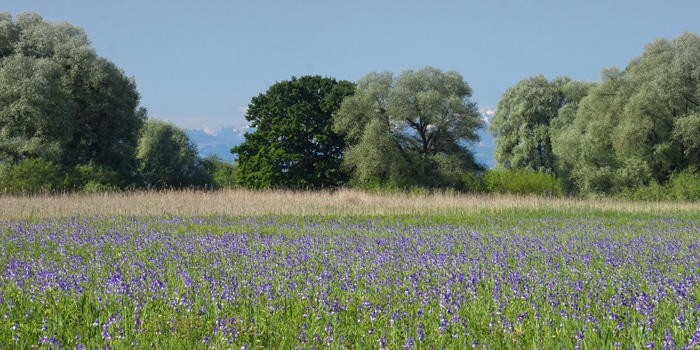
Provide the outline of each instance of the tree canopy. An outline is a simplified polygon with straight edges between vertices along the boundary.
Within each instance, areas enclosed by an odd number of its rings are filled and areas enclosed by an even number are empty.
[[[575,117],[570,125],[562,129],[554,141],[554,152],[561,158],[562,166],[569,167],[572,180],[582,192],[615,193],[625,189],[643,186],[653,182],[662,183],[687,169],[700,169],[699,133],[700,129],[700,37],[692,33],[685,33],[673,40],[660,39],[648,44],[640,56],[632,60],[623,71],[613,68],[604,69],[601,74],[602,80],[580,103]]]
[[[405,187],[410,186],[443,187],[458,186],[465,171],[481,170],[482,166],[476,162],[469,148],[470,144],[479,140],[477,130],[483,126],[476,104],[468,100],[473,91],[460,74],[454,71],[445,72],[429,66],[416,71],[406,70],[396,77],[391,72],[371,73],[358,81],[355,94],[345,99],[334,121],[334,130],[345,136],[348,143],[344,166],[351,174],[353,183],[360,185],[378,184]]]
[[[508,88],[499,102],[498,107],[489,126],[489,130],[495,137],[496,147],[494,153],[494,157],[498,164],[506,168],[520,168],[538,170],[548,173],[554,172],[555,166],[555,159],[552,149],[550,131],[550,125],[553,120],[558,117],[558,111],[568,102],[563,87],[572,80],[568,78],[559,78],[549,81],[541,75],[522,80],[512,87]]]
[[[599,82],[576,81],[564,76],[550,80],[540,74],[521,80],[504,92],[489,128],[497,143],[494,155],[501,172],[480,176],[485,167],[476,161],[470,146],[479,141],[478,130],[484,127],[469,85],[457,71],[443,71],[429,66],[400,73],[372,72],[355,83],[318,76],[305,76],[275,83],[266,92],[252,98],[246,117],[253,129],[241,144],[230,151],[238,155],[238,164],[226,163],[216,158],[200,159],[195,146],[184,131],[164,121],[148,121],[146,110],[141,107],[135,81],[109,60],[98,55],[82,29],[69,23],[49,23],[36,13],[23,13],[14,18],[8,13],[0,13],[0,187],[3,191],[101,189],[126,186],[167,187],[235,183],[251,188],[315,189],[342,186],[406,188],[507,188],[513,194],[537,188],[537,193],[585,193],[623,194],[640,189],[650,199],[662,188],[673,189],[674,198],[696,198],[687,189],[700,193],[693,182],[700,178],[700,36],[686,32],[677,38],[651,41],[624,69],[603,68]]]
[[[338,109],[343,99],[355,91],[352,83],[319,76],[303,76],[274,84],[265,93],[253,98],[249,106],[246,117],[255,131],[245,135],[245,141],[230,152],[238,154],[239,172],[237,183],[250,188],[285,188],[294,189],[331,188],[343,184],[347,179],[347,175],[340,169],[345,145],[344,140],[331,129],[333,113]]]
[[[504,93],[489,129],[496,137],[495,159],[504,167],[527,168],[555,173],[566,192],[615,194],[654,184],[663,184],[672,179],[686,178],[700,169],[700,37],[692,33],[685,33],[673,40],[659,39],[647,45],[641,55],[633,59],[623,71],[614,67],[601,70],[601,82],[593,83],[560,78],[549,81],[540,75],[519,82]]]
[[[40,158],[68,167],[93,163],[111,168],[124,177],[135,176],[136,166],[134,154],[140,128],[146,118],[146,111],[139,107],[139,97],[134,80],[125,76],[123,71],[106,58],[100,57],[90,45],[86,35],[82,29],[68,23],[47,23],[37,13],[25,13],[18,15],[14,21],[10,14],[0,14],[0,163],[12,165],[29,158]]]

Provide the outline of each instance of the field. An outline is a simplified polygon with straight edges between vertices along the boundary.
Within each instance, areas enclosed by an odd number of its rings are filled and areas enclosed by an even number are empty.
[[[351,191],[306,193],[229,191],[213,192],[118,193],[0,198],[0,348],[83,349],[109,348],[292,349],[583,349],[700,348],[700,205],[691,203],[635,203],[614,201],[440,194],[375,194]]]

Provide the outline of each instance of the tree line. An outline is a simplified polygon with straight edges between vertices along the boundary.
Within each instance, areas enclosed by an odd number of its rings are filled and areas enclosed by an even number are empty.
[[[277,187],[300,188],[346,185],[357,187],[387,189],[436,188],[466,191],[582,195],[610,195],[644,199],[700,199],[700,37],[693,33],[685,33],[673,40],[659,39],[647,45],[640,56],[632,59],[625,69],[604,68],[599,82],[581,81],[561,76],[550,80],[540,75],[521,80],[503,94],[488,129],[495,136],[497,168],[487,170],[475,160],[469,146],[479,140],[476,131],[484,126],[474,102],[470,101],[471,88],[457,72],[426,67],[416,71],[408,70],[395,77],[391,72],[370,73],[355,84],[353,93],[348,82],[327,81],[344,87],[345,98],[339,99],[333,89],[311,89],[329,93],[320,99],[300,92],[300,86],[315,86],[324,79],[307,77],[279,83],[253,100],[246,118],[259,130],[247,135],[244,144],[231,150],[239,155],[240,176],[238,184],[255,188]],[[320,113],[309,113],[304,109],[329,95],[336,105]],[[344,152],[326,153],[317,140],[335,140],[336,151],[344,146]],[[327,158],[310,157],[310,153],[322,154]],[[313,118],[314,129],[306,127]]]
[[[700,199],[700,54],[700,36],[687,32],[674,39],[658,39],[647,45],[641,55],[631,60],[624,69],[606,68],[602,70],[600,82],[583,82],[564,77],[548,80],[541,75],[522,80],[507,90],[500,101],[489,129],[495,136],[496,148],[494,156],[500,167],[506,169],[528,169],[555,175],[563,191],[569,193],[620,195],[648,199]]]
[[[419,188],[480,192],[619,195],[650,199],[671,198],[691,199],[700,197],[700,67],[700,37],[688,32],[673,40],[654,40],[625,69],[603,68],[600,82],[577,81],[564,76],[550,80],[540,75],[524,79],[506,90],[487,129],[495,136],[497,168],[488,170],[476,160],[470,146],[479,141],[478,131],[487,126],[471,98],[472,89],[459,73],[429,67],[399,73],[373,72],[356,82],[318,76],[304,76],[275,83],[264,93],[252,98],[246,117],[254,131],[246,134],[244,143],[230,150],[239,157],[234,165],[215,157],[201,158],[185,132],[171,123],[150,119],[141,105],[135,82],[109,60],[96,54],[82,29],[68,23],[48,23],[35,13],[23,13],[14,18],[9,14],[0,14],[0,191],[71,190],[101,190],[109,188],[147,188],[241,186],[249,188],[330,189],[341,186],[399,190]]]
[[[426,67],[416,71],[408,70],[395,77],[389,72],[369,74],[355,84],[317,76],[307,76],[277,83],[266,92],[252,99],[246,118],[256,130],[245,135],[245,141],[231,151],[238,155],[238,183],[246,187],[261,188],[279,187],[297,189],[331,188],[346,185],[355,187],[404,189],[416,187],[439,188],[464,188],[463,175],[468,172],[481,171],[485,168],[476,162],[468,146],[479,139],[476,131],[484,125],[475,104],[469,100],[472,90],[457,72]]]
[[[139,106],[140,98],[134,79],[126,77],[123,71],[108,59],[99,56],[91,46],[86,34],[81,28],[68,23],[49,23],[36,13],[23,13],[14,18],[8,13],[0,14],[0,191],[8,192],[82,190],[102,190],[116,188],[202,186],[214,183],[214,176],[231,167],[216,158],[200,159],[194,145],[183,130],[170,123],[148,119],[146,109]]]

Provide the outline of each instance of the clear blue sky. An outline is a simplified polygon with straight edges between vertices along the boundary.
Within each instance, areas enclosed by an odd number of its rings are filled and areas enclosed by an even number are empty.
[[[601,68],[613,66],[624,68],[631,59],[642,53],[644,45],[658,38],[675,38],[685,31],[700,33],[700,1],[597,0],[579,1],[534,1],[520,0],[440,1],[323,0],[305,1],[206,1],[122,0],[116,1],[73,0],[1,0],[0,11],[8,11],[14,16],[25,11],[35,11],[49,22],[66,21],[83,27],[100,56],[107,57],[136,80],[142,103],[151,117],[171,121],[183,128],[214,128],[245,125],[244,110],[252,97],[264,92],[275,82],[310,74],[355,81],[372,71],[388,70],[395,73],[428,65],[445,70],[457,70],[473,88],[473,99],[482,110],[495,109],[503,92],[520,80],[540,73],[550,78],[564,76],[584,80],[598,80]]]

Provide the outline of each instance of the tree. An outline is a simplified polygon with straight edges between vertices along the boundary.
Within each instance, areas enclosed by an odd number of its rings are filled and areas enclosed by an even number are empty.
[[[476,130],[484,126],[474,102],[468,101],[473,91],[456,71],[445,72],[429,66],[416,71],[406,70],[395,78],[391,72],[371,73],[358,82],[356,93],[344,101],[334,120],[334,129],[346,137],[348,144],[344,165],[350,171],[353,183],[366,186],[375,183],[384,186],[397,186],[454,187],[459,185],[465,171],[482,170],[482,166],[475,161],[473,154],[468,148],[469,144],[479,140]]]
[[[185,131],[170,123],[158,120],[148,120],[144,125],[137,148],[137,157],[139,164],[139,172],[145,185],[152,188],[162,188],[196,186],[204,186],[212,183],[211,179],[199,158],[195,144],[191,141]]]
[[[610,193],[618,191],[616,170],[619,165],[619,159],[614,152],[612,136],[610,132],[616,125],[619,111],[624,108],[631,86],[623,78],[623,73],[615,68],[610,68],[602,70],[600,83],[590,90],[589,94],[581,100],[575,117],[568,127],[563,127],[553,138],[553,150],[558,159],[560,168],[564,168],[568,170],[566,174],[574,185],[575,191],[586,193]]]
[[[230,151],[238,154],[238,183],[248,188],[283,188],[298,189],[335,187],[344,183],[348,177],[340,170],[344,147],[344,139],[331,130],[333,114],[340,105],[342,100],[354,92],[353,83],[317,76],[303,76],[274,84],[264,93],[252,99],[246,117],[255,131],[245,135],[245,141]]]
[[[82,29],[65,22],[60,24],[45,22],[37,13],[24,13],[17,16],[14,22],[9,14],[0,14],[0,161],[14,163],[30,158],[43,158],[67,168],[94,163],[98,166],[111,168],[124,177],[132,177],[136,172],[135,151],[139,130],[146,118],[146,110],[138,107],[140,99],[134,80],[126,77],[124,72],[107,59],[97,55]]]
[[[48,161],[60,163],[67,149],[73,130],[72,116],[76,108],[75,104],[62,89],[61,84],[62,71],[59,65],[49,59],[13,55],[2,59],[0,64],[0,159],[13,165],[26,158],[42,158]]]
[[[614,68],[603,70],[601,82],[581,102],[573,122],[568,128],[564,128],[554,142],[554,152],[569,169],[572,179],[583,192],[616,193],[629,188],[635,188],[653,183],[664,184],[671,178],[687,169],[700,169],[700,153],[697,132],[700,127],[700,38],[695,33],[685,33],[673,40],[659,39],[647,45],[641,55],[631,61],[623,72]]]
[[[550,129],[550,125],[558,116],[558,111],[565,105],[567,98],[563,91],[563,86],[570,82],[570,78],[559,78],[549,81],[543,75],[537,75],[521,81],[512,87],[508,88],[499,102],[498,107],[489,126],[489,130],[495,137],[496,148],[494,152],[495,160],[502,166],[506,168],[519,168],[536,170],[551,174],[555,169],[555,159],[552,149]]]
[[[566,193],[574,193],[578,190],[572,176],[572,165],[562,161],[559,151],[561,151],[560,144],[556,141],[566,137],[561,137],[573,124],[575,120],[582,101],[597,84],[596,82],[592,82],[575,80],[571,80],[561,87],[566,99],[563,106],[557,112],[557,117],[550,122],[550,131],[549,131],[552,147],[552,152],[555,158],[555,167],[554,172],[561,190]]]

